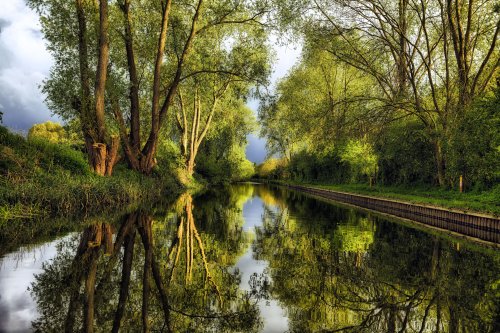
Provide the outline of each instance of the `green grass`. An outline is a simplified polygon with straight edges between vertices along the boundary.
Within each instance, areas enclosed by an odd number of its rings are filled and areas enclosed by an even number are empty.
[[[466,211],[488,214],[496,216],[500,216],[500,185],[498,185],[490,191],[461,193],[454,191],[432,187],[428,187],[418,186],[414,187],[408,186],[385,186],[377,185],[370,187],[364,184],[340,184],[310,183],[282,182],[332,190],[386,198],[408,202],[435,206]]]
[[[19,135],[11,133],[6,128],[0,127],[0,219],[6,220],[31,218],[47,215],[53,216],[62,215],[76,215],[110,211],[117,208],[142,202],[153,201],[180,190],[179,186],[172,177],[157,174],[152,176],[145,176],[129,169],[124,165],[116,165],[113,177],[103,177],[93,174],[90,170],[84,153],[66,145],[50,143],[42,140],[27,140]]]

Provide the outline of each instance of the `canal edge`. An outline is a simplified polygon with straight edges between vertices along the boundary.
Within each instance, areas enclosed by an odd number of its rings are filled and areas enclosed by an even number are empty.
[[[375,197],[344,192],[311,187],[307,186],[272,182],[271,184],[285,187],[320,198],[329,200],[389,217],[396,218],[411,224],[417,224],[423,227],[442,232],[460,238],[469,240],[500,249],[500,219],[485,214],[467,213],[455,210],[432,206],[415,204],[396,200],[384,199]]]

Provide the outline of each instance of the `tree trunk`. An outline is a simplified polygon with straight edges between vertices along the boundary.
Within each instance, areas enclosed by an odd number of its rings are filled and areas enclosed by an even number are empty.
[[[86,20],[83,3],[83,0],[75,0],[78,22],[80,77],[81,88],[80,119],[89,163],[93,171],[97,174],[110,176],[117,159],[119,144],[119,140],[112,137],[109,145],[106,143],[107,139],[105,119],[105,95],[107,76],[107,70],[109,59],[109,41],[108,2],[104,0],[99,0],[99,45],[97,70],[94,90],[95,104],[94,112],[91,112],[90,97],[89,67]]]
[[[150,136],[148,140],[149,145],[147,144],[146,146],[147,148],[143,154],[140,161],[140,171],[145,174],[147,175],[151,174],[152,170],[156,166],[157,162],[155,156],[156,156],[158,136],[158,133],[154,133],[156,134]]]
[[[436,139],[435,144],[434,142],[435,150],[435,155],[437,171],[437,178],[439,186],[445,186],[446,181],[445,176],[446,178],[446,168],[445,157],[442,150],[442,145],[440,139]]]
[[[91,148],[92,150],[90,154],[92,158],[92,167],[95,173],[102,176],[104,175],[106,170],[107,148],[105,144],[101,143],[94,143]]]
[[[99,54],[96,74],[95,91],[95,115],[97,131],[97,139],[100,143],[105,142],[106,133],[105,120],[105,108],[104,104],[107,75],[107,68],[109,60],[109,47],[108,24],[108,4],[107,0],[99,0]]]
[[[94,172],[99,175],[104,176],[111,176],[112,174],[113,168],[117,161],[119,145],[120,141],[119,141],[118,137],[112,137],[110,147],[103,143],[96,143],[92,144],[90,154],[91,166]]]
[[[132,24],[129,10],[130,8],[130,0],[125,0],[122,9],[124,13],[125,27],[125,43],[130,83],[129,93],[130,105],[130,141],[136,155],[137,155],[140,149],[140,118],[139,95],[139,82],[137,72],[136,63],[133,45],[133,35],[131,26]]]
[[[111,145],[108,147],[106,159],[106,168],[105,175],[107,176],[111,176],[113,171],[113,169],[118,160],[118,152],[120,144],[120,142],[119,137],[115,136],[111,137]]]
[[[194,174],[195,162],[195,157],[196,156],[192,155],[187,159],[186,166],[186,170],[189,176],[192,176]]]

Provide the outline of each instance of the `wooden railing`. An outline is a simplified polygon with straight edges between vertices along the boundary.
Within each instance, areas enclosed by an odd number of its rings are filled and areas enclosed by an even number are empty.
[[[432,207],[402,202],[394,200],[384,199],[361,195],[316,188],[298,185],[287,185],[287,187],[321,197],[354,205],[376,211],[411,220],[442,229],[449,230],[467,236],[494,243],[500,244],[500,219],[493,217],[479,214],[467,213],[436,207]]]

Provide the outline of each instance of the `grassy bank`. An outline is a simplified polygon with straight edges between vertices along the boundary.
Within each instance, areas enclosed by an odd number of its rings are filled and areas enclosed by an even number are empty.
[[[102,177],[94,175],[90,170],[84,154],[68,145],[56,144],[41,140],[27,140],[19,135],[11,133],[6,129],[0,126],[0,219],[30,218],[41,216],[72,215],[104,212],[128,205],[137,204],[146,201],[152,201],[181,189],[173,177],[158,174],[148,177],[127,169],[125,165],[117,165],[113,177]]]
[[[315,183],[281,182],[278,183],[291,183],[300,185],[339,191],[398,200],[414,203],[430,205],[459,210],[489,214],[496,216],[500,216],[500,185],[489,191],[460,193],[453,191],[431,187],[388,186],[377,185],[372,187],[364,184],[337,184]]]

